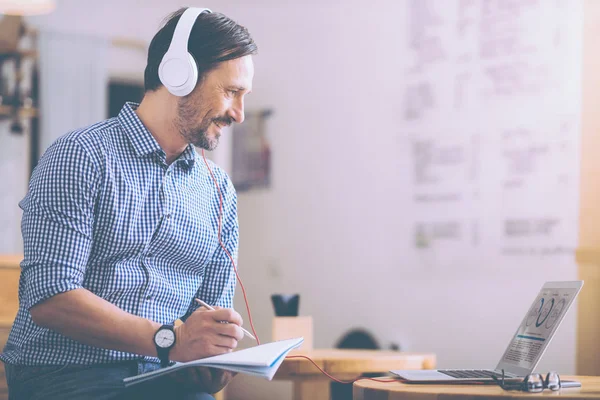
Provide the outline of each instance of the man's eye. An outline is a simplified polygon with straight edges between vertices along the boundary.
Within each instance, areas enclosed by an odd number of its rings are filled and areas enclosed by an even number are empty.
[[[235,96],[237,93],[237,91],[235,90],[228,90],[228,94],[232,96]]]

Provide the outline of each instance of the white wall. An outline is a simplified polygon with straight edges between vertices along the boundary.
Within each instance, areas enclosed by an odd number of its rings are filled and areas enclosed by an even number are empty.
[[[395,341],[405,350],[436,352],[440,367],[494,367],[544,280],[576,279],[576,267],[571,255],[519,260],[509,264],[492,253],[465,265],[466,255],[447,270],[426,267],[431,259],[415,259],[412,250],[412,169],[405,127],[401,119],[403,87],[409,56],[401,51],[406,47],[406,2],[386,1],[353,8],[344,3],[315,6],[309,11],[302,6],[254,7],[240,20],[248,25],[260,46],[252,105],[271,106],[276,110],[269,124],[274,160],[272,190],[240,195],[241,247],[240,267],[260,337],[269,338],[271,311],[269,295],[278,292],[301,294],[301,312],[315,317],[315,346],[331,347],[346,330],[357,325],[371,329],[384,347]],[[556,369],[565,373],[574,373],[575,315],[571,311],[540,364],[538,370]],[[243,301],[237,296],[237,309],[243,309]]]
[[[401,121],[403,73],[409,62],[405,52],[407,11],[406,2],[377,0],[368,3],[353,1],[296,2],[270,1],[213,1],[189,3],[221,11],[248,27],[259,46],[253,94],[247,98],[248,108],[273,107],[274,113],[268,123],[273,155],[272,189],[240,195],[239,207],[241,228],[240,273],[245,284],[257,332],[263,341],[269,340],[272,309],[269,296],[273,293],[301,293],[301,314],[314,316],[316,347],[330,347],[350,327],[359,326],[371,329],[384,347],[395,341],[406,351],[436,352],[439,367],[494,367],[544,280],[576,279],[576,267],[569,256],[502,266],[492,255],[477,265],[459,265],[447,270],[425,266],[427,261],[408,257],[412,245],[410,152]],[[180,5],[177,1],[90,1],[60,0],[55,14],[30,19],[34,24],[56,30],[133,38],[149,41],[165,15]],[[575,318],[570,312],[539,367],[540,371],[554,369],[564,374],[574,372]],[[290,388],[287,384],[259,382],[239,376],[232,387],[232,397],[242,398],[241,383],[252,382],[256,388],[242,392],[249,398],[278,398]],[[144,65],[139,59],[119,66],[118,57],[114,68],[132,71],[132,65]],[[247,319],[239,288],[235,306]]]
[[[10,133],[11,120],[3,120],[0,124],[0,246],[0,254],[17,254],[22,253],[22,241],[20,235],[20,221],[21,211],[17,204],[26,193],[29,176],[29,152],[27,128],[27,121],[23,124],[25,128],[23,134]]]

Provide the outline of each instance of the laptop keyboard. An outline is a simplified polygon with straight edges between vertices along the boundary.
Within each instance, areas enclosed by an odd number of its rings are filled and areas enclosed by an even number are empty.
[[[495,373],[494,371],[486,370],[437,370],[439,372],[458,379],[472,379],[491,378],[494,376],[501,379],[501,374]]]

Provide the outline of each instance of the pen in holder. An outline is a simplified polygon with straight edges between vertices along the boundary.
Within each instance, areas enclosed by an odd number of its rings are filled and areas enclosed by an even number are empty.
[[[309,350],[313,348],[313,321],[312,316],[298,316],[299,302],[299,294],[289,295],[273,294],[271,298],[274,307],[275,315],[272,326],[272,340],[275,341],[289,339],[299,337],[303,337],[304,341],[298,349]]]

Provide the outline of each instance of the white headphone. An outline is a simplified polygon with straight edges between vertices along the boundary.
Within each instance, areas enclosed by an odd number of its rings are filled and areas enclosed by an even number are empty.
[[[191,93],[197,84],[198,76],[198,71],[196,63],[193,57],[188,51],[188,43],[191,31],[198,16],[204,12],[211,13],[212,11],[206,8],[193,8],[191,7],[186,9],[180,18],[175,29],[170,45],[159,66],[158,74],[160,80],[170,93],[176,96],[185,96]]]

